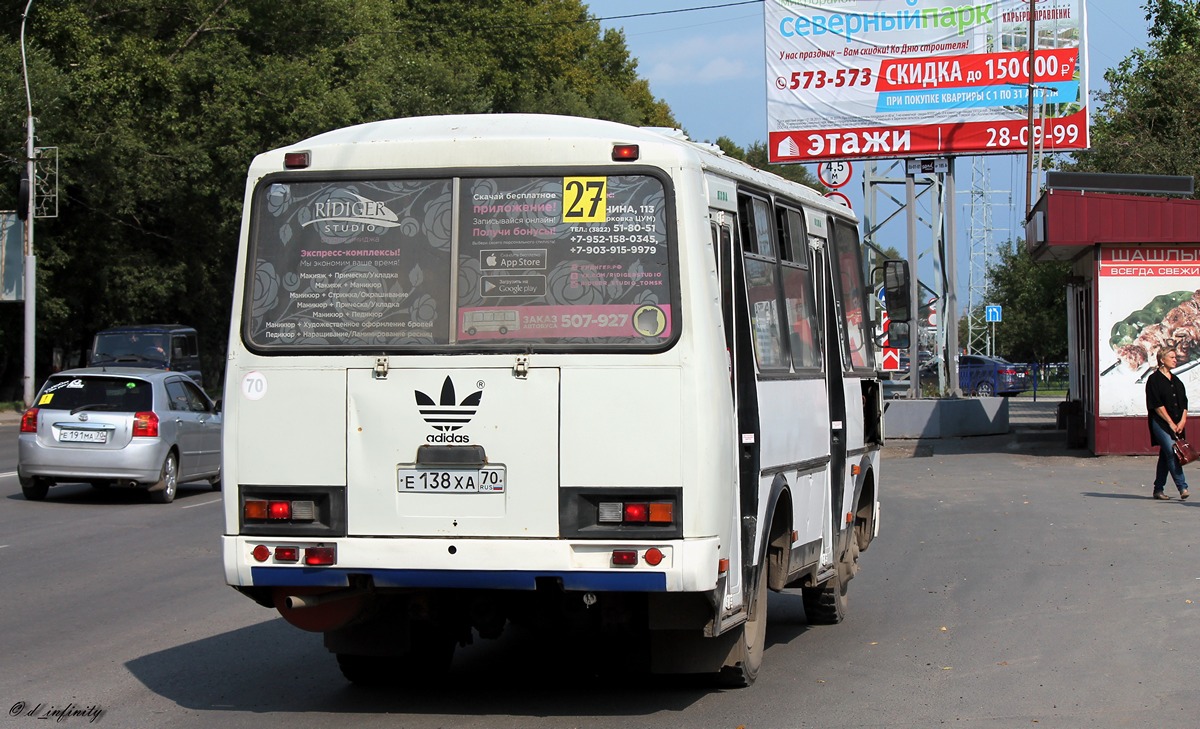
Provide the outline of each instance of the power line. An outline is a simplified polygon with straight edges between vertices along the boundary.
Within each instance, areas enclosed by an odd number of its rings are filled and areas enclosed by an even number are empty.
[[[606,17],[596,17],[590,20],[601,21],[618,20],[679,13],[691,12],[740,6],[754,4],[761,4],[764,0],[744,0],[740,2],[734,2],[698,7],[640,13]]]

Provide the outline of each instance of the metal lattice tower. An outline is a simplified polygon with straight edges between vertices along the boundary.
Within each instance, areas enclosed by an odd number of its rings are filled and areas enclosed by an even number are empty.
[[[989,330],[985,318],[985,305],[989,303],[988,271],[995,261],[994,246],[992,240],[994,230],[992,219],[992,192],[990,185],[987,160],[981,156],[974,156],[972,160],[972,184],[968,207],[968,242],[970,253],[968,293],[968,301],[966,309],[967,327],[967,337],[964,346],[968,353],[979,354],[990,354],[992,349]]]

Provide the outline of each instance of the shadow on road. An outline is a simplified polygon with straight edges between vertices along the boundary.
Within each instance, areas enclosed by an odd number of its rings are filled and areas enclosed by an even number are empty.
[[[286,712],[397,713],[424,715],[459,715],[642,717],[665,711],[681,712],[718,688],[710,677],[649,675],[631,665],[628,670],[602,673],[595,671],[595,655],[582,645],[510,626],[499,640],[482,640],[458,649],[451,672],[440,684],[371,689],[351,685],[340,674],[334,656],[324,649],[320,634],[306,633],[276,619],[151,653],[126,663],[128,669],[146,688],[186,709],[196,711]],[[774,647],[790,643],[807,631],[799,594],[771,594],[764,670],[769,670]]]
[[[146,490],[140,488],[112,487],[96,488],[86,483],[67,483],[51,487],[45,500],[39,503],[50,504],[57,502],[81,505],[97,504],[133,505],[142,504],[151,505],[161,508],[160,504],[152,504]],[[213,491],[207,481],[197,481],[178,485],[175,502],[220,493]],[[9,500],[27,501],[22,493],[18,490],[6,495]]]

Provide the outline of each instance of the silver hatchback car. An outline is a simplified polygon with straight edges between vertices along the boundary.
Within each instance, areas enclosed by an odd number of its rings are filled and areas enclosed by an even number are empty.
[[[25,499],[43,500],[52,484],[87,482],[100,489],[111,485],[148,489],[151,499],[161,504],[173,502],[179,483],[206,480],[214,490],[220,489],[222,421],[219,404],[213,402],[193,380],[180,373],[121,367],[90,367],[62,371],[49,377],[34,400],[34,405],[23,413],[18,440],[18,475]]]

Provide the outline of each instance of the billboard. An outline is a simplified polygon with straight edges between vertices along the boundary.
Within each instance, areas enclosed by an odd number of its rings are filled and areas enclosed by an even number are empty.
[[[24,279],[23,224],[14,213],[0,213],[0,301],[22,301],[24,297]]]
[[[1101,247],[1098,263],[1097,322],[1099,336],[1098,349],[1100,372],[1098,414],[1102,417],[1146,416],[1145,380],[1155,368],[1158,352],[1164,348],[1173,348],[1179,357],[1175,372],[1191,393],[1200,392],[1200,273],[1200,247],[1185,245],[1155,246],[1106,246]]]
[[[771,163],[812,162],[829,159],[880,158],[1026,152],[1028,148],[1029,26],[1031,1],[1035,20],[1036,55],[1034,60],[1035,144],[1046,151],[1088,148],[1085,0],[979,0],[958,5],[932,0],[765,0],[768,149]]]

